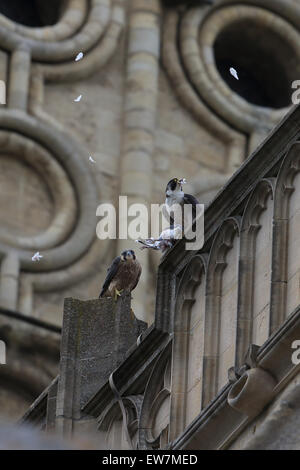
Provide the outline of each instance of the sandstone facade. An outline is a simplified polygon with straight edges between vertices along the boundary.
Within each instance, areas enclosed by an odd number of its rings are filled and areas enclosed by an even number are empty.
[[[115,240],[99,241],[96,236],[97,206],[105,201],[117,204],[119,194],[129,195],[129,202],[163,203],[165,183],[173,176],[185,177],[189,181],[188,190],[206,204],[289,111],[292,82],[300,77],[300,2],[288,0],[215,0],[212,6],[179,2],[173,7],[161,0],[70,0],[53,3],[52,10],[46,11],[41,2],[29,2],[40,8],[31,19],[17,16],[13,7],[0,13],[0,79],[6,82],[6,104],[0,108],[0,306],[4,312],[18,312],[17,329],[25,332],[32,318],[44,323],[46,336],[48,326],[62,327],[63,298],[74,297],[84,300],[96,298],[110,261],[122,248],[137,248],[134,243]],[[281,305],[287,288],[287,311],[292,312],[298,304],[298,265],[292,254],[286,279],[278,278],[278,299],[272,292],[271,301],[266,286],[272,283],[270,265],[273,254],[271,247],[274,188],[274,182],[268,173],[250,202],[247,217],[238,212],[225,224],[215,242],[214,256],[206,266],[204,257],[197,258],[199,272],[203,272],[224,256],[222,243],[228,246],[227,263],[237,266],[240,250],[252,258],[251,273],[240,282],[248,287],[252,272],[255,285],[251,306],[246,295],[241,297],[248,315],[254,310],[253,329],[240,329],[250,342],[261,345],[283,320],[285,314],[275,305]],[[201,400],[205,404],[226,381],[226,371],[236,355],[244,353],[247,341],[233,345],[235,321],[233,306],[240,297],[237,272],[224,267],[218,289],[221,333],[219,346],[201,343],[203,351],[198,351],[198,341],[189,343],[192,360],[186,386],[198,412]],[[139,287],[134,293],[134,310],[138,318],[151,326],[155,321],[155,293],[158,256],[140,251],[143,273]],[[204,314],[204,286],[199,282],[189,331],[201,335],[203,324],[208,321]],[[210,357],[213,364],[217,355],[223,365],[214,370],[212,382],[203,390],[202,355]],[[251,245],[253,217],[261,206],[260,223],[255,247]],[[248,80],[246,90],[229,74],[228,60],[241,72],[241,82]],[[297,216],[291,217],[290,246],[296,245]],[[196,413],[192,406],[185,411],[187,423],[191,421]],[[40,262],[32,263],[31,256],[38,250],[44,255]],[[4,327],[13,321],[6,315],[0,315],[0,322]],[[1,381],[5,395],[16,388]],[[292,195],[292,214],[297,214],[297,198]],[[75,63],[75,56],[82,50],[84,59]],[[270,321],[270,309],[277,311]],[[215,324],[205,326],[215,332]],[[97,163],[88,162],[91,154]],[[216,310],[212,299],[209,309]],[[73,102],[81,94],[81,102]],[[41,381],[39,393],[46,383]],[[38,393],[30,394],[32,401]],[[57,369],[48,375],[54,377]]]

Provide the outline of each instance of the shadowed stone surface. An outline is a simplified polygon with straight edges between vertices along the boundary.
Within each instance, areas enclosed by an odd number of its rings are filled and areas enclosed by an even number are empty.
[[[65,300],[64,308],[63,333],[61,347],[61,354],[60,375],[58,389],[56,415],[68,418],[79,418],[81,408],[84,404],[101,386],[109,377],[111,373],[124,359],[127,351],[136,341],[138,337],[147,327],[146,323],[138,320],[132,315],[130,306],[131,302],[130,295],[124,295],[116,303],[110,298],[85,301],[69,298]]]

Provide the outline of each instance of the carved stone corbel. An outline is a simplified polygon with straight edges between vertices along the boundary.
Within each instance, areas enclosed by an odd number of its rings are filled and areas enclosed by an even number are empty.
[[[245,415],[252,418],[258,415],[271,400],[273,396],[273,391],[276,385],[276,381],[270,373],[263,369],[255,365],[251,368],[250,363],[256,364],[255,356],[257,351],[257,346],[252,344],[249,349],[248,362],[245,366],[249,367],[232,386],[228,395],[228,403],[231,407]],[[241,372],[241,368],[237,375]]]

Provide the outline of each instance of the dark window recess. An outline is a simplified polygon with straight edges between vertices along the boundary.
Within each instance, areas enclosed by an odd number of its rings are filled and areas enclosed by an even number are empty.
[[[0,0],[0,13],[4,15],[8,18],[20,24],[31,27],[40,27],[52,25],[56,23],[60,16],[62,8],[64,5],[64,0],[53,0],[49,1],[41,0]]]
[[[186,5],[187,7],[191,7],[203,5],[211,5],[213,4],[215,0],[162,0],[163,5],[169,8],[176,7],[182,5]]]
[[[221,76],[231,89],[252,104],[277,109],[291,105],[292,82],[300,77],[300,66],[297,62],[295,53],[288,43],[274,32],[261,27],[253,21],[244,20],[234,24],[221,32],[215,41],[214,50],[216,65]],[[238,81],[230,74],[230,67],[235,68],[239,77]]]

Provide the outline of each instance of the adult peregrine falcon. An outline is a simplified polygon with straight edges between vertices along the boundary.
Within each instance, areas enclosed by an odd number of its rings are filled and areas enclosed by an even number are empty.
[[[182,185],[186,183],[185,179],[172,178],[167,184],[165,194],[166,194],[165,205],[165,213],[170,217],[171,227],[175,226],[174,225],[174,214],[172,210],[172,206],[179,205],[183,209],[184,205],[192,205],[192,219],[194,220],[197,214],[196,209],[196,205],[200,204],[198,200],[193,196],[189,194],[183,192]],[[184,223],[182,223],[183,227],[184,229]]]
[[[108,269],[107,275],[101,290],[99,297],[112,297],[116,300],[124,291],[130,292],[135,289],[139,281],[142,270],[141,266],[135,255],[133,250],[122,251],[120,256],[116,257]]]

